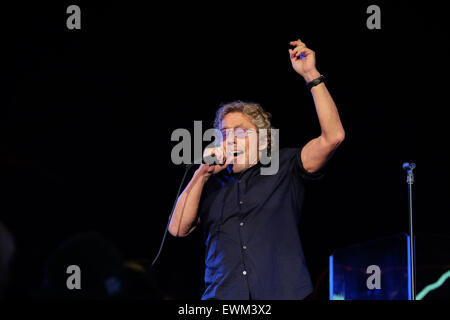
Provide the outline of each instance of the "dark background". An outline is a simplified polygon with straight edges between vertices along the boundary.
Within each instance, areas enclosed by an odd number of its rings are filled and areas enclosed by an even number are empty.
[[[408,231],[407,184],[402,162],[416,162],[414,194],[416,232],[450,235],[448,201],[450,176],[445,156],[448,148],[447,85],[448,34],[444,32],[445,12],[440,2],[379,2],[299,2],[246,6],[222,2],[213,5],[185,4],[152,5],[126,1],[118,4],[79,1],[55,4],[20,4],[3,7],[0,20],[2,38],[1,99],[2,157],[1,176],[2,192],[0,218],[13,233],[17,243],[20,261],[17,271],[29,295],[35,295],[41,283],[43,263],[62,241],[79,232],[97,231],[113,242],[127,259],[152,260],[156,255],[184,169],[171,163],[171,132],[177,128],[193,129],[194,120],[204,120],[204,129],[211,126],[215,111],[220,103],[238,99],[258,102],[273,115],[273,125],[280,129],[280,146],[300,146],[321,133],[311,95],[305,87],[303,79],[292,70],[288,54],[289,41],[300,38],[316,53],[318,70],[327,76],[327,86],[337,105],[346,133],[346,139],[327,166],[325,180],[309,187],[301,224],[302,240],[318,298],[327,298],[328,256],[338,247]],[[168,235],[164,249],[153,271],[158,285],[167,297],[199,299],[203,291],[203,244],[199,231],[179,240]],[[68,30],[66,9],[71,3],[81,6],[81,30]],[[368,30],[366,9],[371,3],[381,6],[381,30]]]

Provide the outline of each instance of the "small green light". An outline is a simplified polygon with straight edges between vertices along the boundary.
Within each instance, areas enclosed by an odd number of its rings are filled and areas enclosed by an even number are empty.
[[[333,295],[333,300],[345,300],[345,299],[344,295],[334,294]]]

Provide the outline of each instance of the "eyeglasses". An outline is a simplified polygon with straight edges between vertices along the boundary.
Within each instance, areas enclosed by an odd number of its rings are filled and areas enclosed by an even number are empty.
[[[232,134],[236,137],[242,139],[247,137],[249,133],[256,132],[256,131],[257,130],[248,128],[242,127],[235,127],[237,128],[227,129],[222,129],[220,130],[223,138],[224,140]]]

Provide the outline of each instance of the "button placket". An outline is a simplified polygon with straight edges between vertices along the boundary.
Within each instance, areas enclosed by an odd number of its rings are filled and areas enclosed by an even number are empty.
[[[245,258],[246,253],[244,251],[248,248],[246,247],[248,246],[244,245],[246,237],[246,229],[244,229],[245,223],[242,216],[241,217],[242,220],[239,221],[239,234],[241,251],[242,267],[242,273],[243,277],[247,279],[247,284],[249,287],[248,278],[248,271],[249,273],[246,263],[246,256]],[[238,198],[238,203],[239,211],[242,213],[244,202],[244,193],[245,195],[244,184],[240,182],[242,182],[242,178],[237,180]]]

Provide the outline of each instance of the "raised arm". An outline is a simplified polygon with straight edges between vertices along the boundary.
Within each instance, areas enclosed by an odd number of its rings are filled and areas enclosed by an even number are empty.
[[[324,83],[323,82],[311,88],[317,114],[321,129],[321,135],[309,141],[302,149],[301,158],[304,167],[307,171],[312,173],[319,170],[330,158],[345,137],[345,132],[339,117],[338,111],[334,102]],[[290,58],[294,70],[299,74],[308,82],[318,78],[320,75],[316,67],[315,52],[309,48],[300,40],[289,42],[295,49],[289,49]]]

